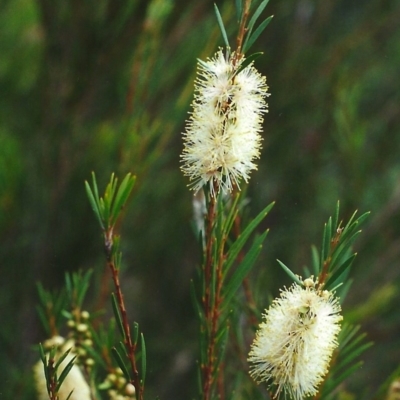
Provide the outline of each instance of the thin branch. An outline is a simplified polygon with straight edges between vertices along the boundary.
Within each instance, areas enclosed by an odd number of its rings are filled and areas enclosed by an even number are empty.
[[[133,375],[131,382],[135,388],[137,396],[137,400],[143,400],[143,396],[144,388],[141,384],[136,362],[136,355],[135,357],[136,345],[132,341],[127,313],[119,278],[119,272],[112,260],[111,251],[112,250],[109,244],[109,240],[105,239],[105,244],[107,259],[107,264],[111,272],[115,288],[118,306],[121,315],[124,334],[124,343]],[[106,238],[109,238],[109,235],[105,235]]]
[[[251,0],[245,0],[244,2],[244,6],[242,16],[240,23],[237,37],[236,41],[237,45],[234,62],[235,64],[242,56],[242,48],[245,35],[247,33],[247,29],[246,27],[247,23],[250,13],[251,4]]]

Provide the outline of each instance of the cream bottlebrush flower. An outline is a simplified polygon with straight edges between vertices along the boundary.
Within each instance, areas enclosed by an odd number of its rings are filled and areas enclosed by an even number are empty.
[[[300,400],[307,396],[316,395],[318,386],[327,374],[333,351],[338,345],[337,337],[341,329],[339,323],[342,319],[339,301],[332,292],[316,289],[313,279],[309,278],[304,281],[304,287],[294,284],[288,289],[283,290],[279,298],[275,299],[264,315],[264,321],[260,325],[250,351],[248,360],[250,364],[250,375],[258,382],[265,381],[270,385],[276,387],[276,398],[282,392],[296,400]]]
[[[80,367],[74,363],[74,365],[61,385],[59,392],[59,400],[66,400],[71,391],[73,392],[69,400],[91,400],[90,388],[82,373]],[[48,400],[49,396],[47,392],[45,375],[44,374],[44,367],[42,361],[38,361],[33,368],[34,378],[37,394],[37,400]],[[59,350],[57,353],[56,357],[60,357],[64,352],[73,347],[73,343],[70,341],[65,342],[64,338],[57,336],[47,340],[44,344],[44,348],[50,348],[53,346],[59,346]],[[58,377],[61,373],[67,365],[74,357],[73,350],[67,356],[63,361],[58,368]]]
[[[211,194],[214,195],[214,184],[225,192],[231,192],[234,185],[239,186],[239,181],[243,179],[248,182],[250,171],[258,168],[254,162],[260,155],[263,114],[268,111],[265,98],[269,95],[265,77],[258,73],[252,63],[241,70],[245,57],[236,61],[235,53],[224,55],[220,49],[214,57],[206,62],[199,60],[198,67],[198,76],[195,82],[195,97],[192,104],[193,110],[186,126],[186,131],[183,135],[184,143],[184,150],[181,156],[183,164],[180,170],[193,181],[190,186],[196,192],[209,182]]]

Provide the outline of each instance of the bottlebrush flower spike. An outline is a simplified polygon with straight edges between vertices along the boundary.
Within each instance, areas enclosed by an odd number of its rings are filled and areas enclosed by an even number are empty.
[[[224,55],[221,48],[214,57],[205,62],[198,60],[198,76],[195,82],[195,97],[192,104],[193,110],[186,126],[186,131],[183,135],[184,145],[181,170],[192,181],[190,186],[196,192],[209,183],[211,195],[215,195],[215,191],[231,192],[234,185],[238,186],[241,179],[248,181],[251,170],[258,169],[253,160],[259,158],[262,140],[260,134],[262,130],[263,114],[268,111],[265,99],[269,95],[265,77],[260,74],[254,67],[252,63],[241,70],[245,57],[237,59],[235,53]]]
[[[296,400],[300,400],[307,396],[314,396],[318,391],[318,386],[322,381],[328,370],[333,351],[338,346],[337,337],[341,329],[339,323],[342,319],[340,303],[332,292],[320,290],[310,277],[304,281],[304,287],[294,283],[289,289],[283,290],[279,298],[275,299],[264,315],[264,321],[260,325],[250,351],[248,359],[250,363],[250,375],[258,382],[265,381],[272,387],[276,388],[276,399],[282,391],[291,398]]]

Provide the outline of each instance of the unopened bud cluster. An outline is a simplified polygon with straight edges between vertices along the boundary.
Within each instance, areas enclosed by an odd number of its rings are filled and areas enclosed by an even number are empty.
[[[76,354],[78,355],[77,361],[80,365],[84,365],[87,370],[89,370],[94,366],[94,361],[89,355],[87,351],[88,346],[90,349],[93,345],[92,336],[89,326],[90,315],[88,311],[75,310],[71,313],[71,317],[67,320],[67,325],[70,330],[69,337],[74,341]]]
[[[116,369],[108,374],[105,380],[100,387],[106,390],[110,400],[128,400],[135,399],[135,389],[132,383],[128,382],[124,376],[122,371],[120,368],[116,368]]]

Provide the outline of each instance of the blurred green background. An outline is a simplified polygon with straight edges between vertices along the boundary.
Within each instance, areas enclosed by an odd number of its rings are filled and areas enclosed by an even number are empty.
[[[30,368],[38,357],[33,344],[45,339],[35,311],[37,281],[54,290],[62,286],[65,270],[95,268],[99,276],[104,267],[100,233],[87,201],[83,183],[94,170],[103,188],[112,171],[121,176],[132,171],[139,179],[122,227],[125,267],[123,282],[130,313],[141,325],[148,343],[148,398],[183,399],[196,397],[195,364],[197,353],[196,322],[189,297],[189,282],[198,263],[197,244],[190,227],[192,194],[179,170],[182,132],[192,96],[196,59],[209,57],[222,42],[211,0],[0,0],[0,294],[1,316],[0,399],[34,399]],[[277,296],[279,287],[290,283],[276,262],[277,257],[298,273],[310,262],[310,245],[320,243],[323,225],[340,199],[342,215],[347,220],[355,209],[373,212],[355,246],[358,254],[353,271],[354,283],[344,306],[348,319],[361,325],[375,345],[364,354],[365,365],[342,388],[360,398],[370,399],[400,362],[400,134],[400,0],[272,0],[265,14],[275,17],[252,50],[265,52],[255,65],[266,74],[270,88],[269,113],[266,117],[262,157],[249,185],[250,214],[254,214],[274,199],[276,204],[265,223],[271,229],[254,275],[266,307],[268,296]],[[233,42],[236,27],[234,1],[217,1]]]

